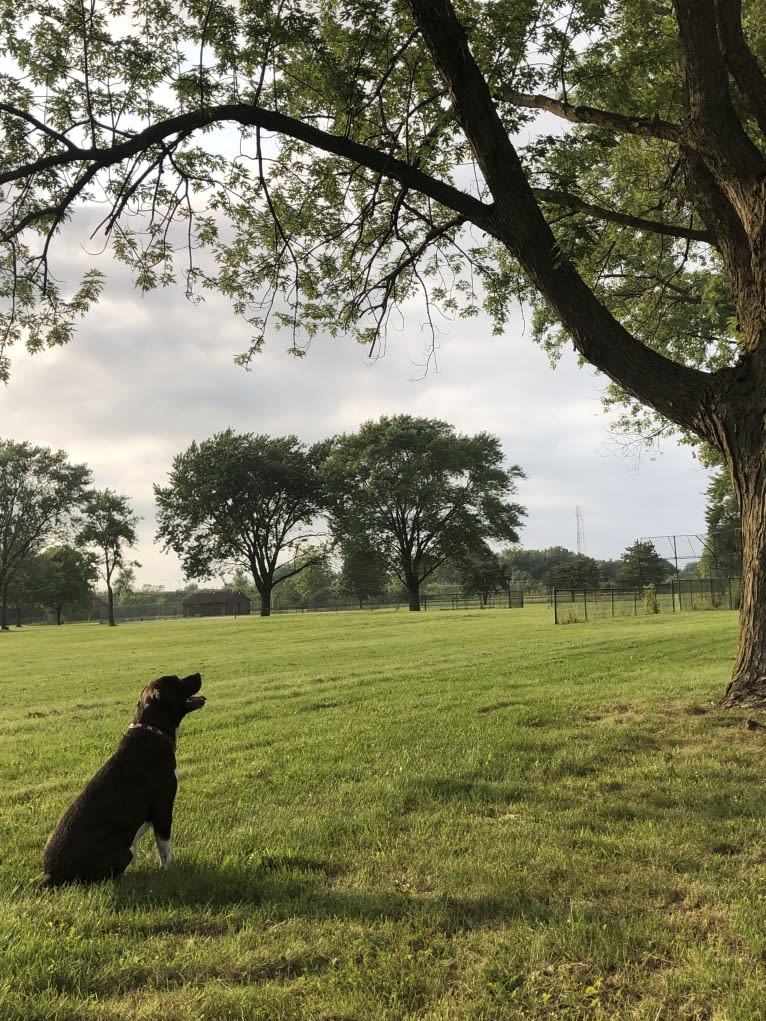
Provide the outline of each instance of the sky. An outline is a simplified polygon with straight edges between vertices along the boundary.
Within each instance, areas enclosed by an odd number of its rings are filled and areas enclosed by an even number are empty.
[[[178,559],[155,543],[154,483],[165,485],[174,455],[226,428],[275,436],[294,434],[307,443],[356,428],[364,421],[398,413],[446,419],[461,433],[491,432],[501,439],[506,457],[526,473],[515,498],[528,510],[520,541],[525,548],[578,547],[577,507],[581,507],[582,551],[598,559],[617,558],[636,538],[703,533],[707,475],[689,449],[668,441],[657,457],[623,455],[600,402],[605,379],[589,368],[580,368],[573,352],[567,349],[555,370],[533,341],[520,309],[501,336],[493,336],[488,321],[481,318],[443,323],[435,361],[424,367],[426,335],[416,307],[402,331],[390,333],[383,356],[372,361],[352,338],[316,338],[303,360],[287,355],[288,335],[275,330],[249,372],[234,364],[234,356],[247,348],[248,330],[224,298],[213,294],[200,306],[190,304],[179,287],[143,295],[134,289],[121,268],[109,272],[104,298],[81,324],[71,345],[31,356],[21,348],[13,348],[11,382],[0,390],[0,436],[66,451],[71,461],[88,463],[98,488],[108,487],[127,496],[140,518],[137,583],[175,589],[184,582]],[[84,253],[72,250],[72,263],[79,263]],[[658,543],[658,552],[667,557],[669,549]]]

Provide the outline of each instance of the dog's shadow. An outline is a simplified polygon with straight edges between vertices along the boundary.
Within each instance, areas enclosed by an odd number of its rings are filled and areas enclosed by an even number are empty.
[[[361,890],[343,886],[342,879],[345,869],[339,863],[296,856],[265,856],[247,865],[240,862],[218,865],[199,862],[177,861],[166,871],[139,869],[126,873],[115,885],[116,909],[139,913],[153,908],[157,909],[156,928],[177,928],[185,923],[189,928],[209,928],[217,911],[222,918],[238,907],[246,911],[264,907],[273,922],[298,916],[318,920],[336,918],[364,923],[402,920],[426,914],[444,931],[456,932],[494,924],[502,924],[522,915],[544,920],[557,910],[554,905],[523,898],[524,903],[494,897],[456,898],[437,893],[420,894],[389,887],[376,890]]]

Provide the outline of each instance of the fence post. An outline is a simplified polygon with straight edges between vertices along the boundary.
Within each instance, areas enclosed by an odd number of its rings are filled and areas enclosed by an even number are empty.
[[[587,598],[587,589],[583,589],[584,601],[584,611],[585,621],[588,621]]]
[[[638,589],[634,587],[634,616],[638,615],[637,607],[638,605]]]
[[[613,620],[615,615],[614,596],[614,588],[613,585],[610,589],[611,601],[611,616]]]
[[[558,625],[557,600],[557,591],[554,586],[552,590],[552,595],[554,611],[554,624]]]

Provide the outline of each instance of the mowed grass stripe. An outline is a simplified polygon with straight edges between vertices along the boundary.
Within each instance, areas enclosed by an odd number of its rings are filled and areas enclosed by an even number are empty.
[[[4,635],[0,749],[4,823],[0,835],[0,1018],[326,1019],[481,1018],[762,1018],[766,924],[762,909],[766,862],[762,726],[747,727],[748,715],[718,711],[736,641],[736,618],[728,613],[691,614],[555,627],[544,608],[517,611],[339,614],[33,629]],[[201,671],[209,704],[182,726],[174,838],[177,861],[163,874],[149,836],[121,882],[37,893],[42,844],[62,810],[111,751],[127,725],[141,685],[159,673]]]

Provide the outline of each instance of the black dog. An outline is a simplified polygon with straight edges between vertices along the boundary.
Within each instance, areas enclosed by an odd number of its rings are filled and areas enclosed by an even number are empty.
[[[153,681],[142,690],[130,728],[112,756],[89,782],[65,813],[47,842],[43,856],[45,875],[41,885],[52,886],[70,882],[93,882],[120,876],[133,859],[137,840],[151,824],[163,868],[171,861],[171,831],[173,807],[177,788],[175,750],[178,727],[185,715],[204,706],[206,699],[198,694],[202,684],[201,676],[197,673],[181,679],[175,676],[164,676]]]

